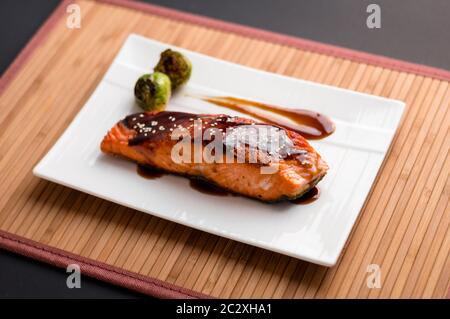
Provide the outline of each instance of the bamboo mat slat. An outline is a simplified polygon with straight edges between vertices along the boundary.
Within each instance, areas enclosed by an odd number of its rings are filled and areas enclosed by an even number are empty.
[[[450,283],[450,84],[448,80],[373,64],[260,39],[120,6],[81,0],[82,26],[79,30],[65,27],[65,16],[61,16],[40,46],[36,48],[3,92],[0,101],[0,205],[0,229],[32,240],[123,269],[216,297],[313,298],[349,297],[366,298],[393,297],[397,298],[418,297],[446,298]],[[386,159],[337,265],[330,269],[198,231],[114,204],[34,177],[30,171],[63,132],[96,87],[126,37],[132,32],[216,57],[260,69],[326,84],[405,101],[406,112]],[[381,289],[369,289],[367,283],[369,264],[379,264],[381,272]]]

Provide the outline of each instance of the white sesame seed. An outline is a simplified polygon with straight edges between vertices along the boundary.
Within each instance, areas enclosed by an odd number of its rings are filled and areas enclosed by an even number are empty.
[[[155,126],[159,123],[156,121],[152,121],[151,124],[151,126]]]

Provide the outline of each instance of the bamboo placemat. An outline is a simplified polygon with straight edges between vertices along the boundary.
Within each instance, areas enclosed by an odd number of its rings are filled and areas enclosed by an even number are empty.
[[[217,297],[279,297],[294,298],[327,297],[446,297],[450,279],[450,200],[450,93],[448,72],[383,58],[184,14],[152,6],[116,1],[93,2],[81,0],[81,29],[66,28],[65,1],[2,78],[0,108],[0,246],[60,266],[73,262],[81,264],[83,273],[150,294],[165,297],[200,297],[194,291]],[[230,61],[281,74],[405,101],[407,105],[406,113],[386,160],[337,266],[329,269],[195,230],[117,205],[34,177],[30,171],[56,141],[96,87],[126,37],[132,32]],[[369,289],[367,266],[378,264],[381,271],[381,289]]]

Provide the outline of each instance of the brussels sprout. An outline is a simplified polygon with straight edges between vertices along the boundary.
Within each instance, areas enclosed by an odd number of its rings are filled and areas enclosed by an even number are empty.
[[[144,110],[149,111],[163,111],[171,95],[171,82],[168,76],[159,72],[155,72],[151,74],[145,74],[140,77],[137,81],[135,85],[134,91],[135,97],[138,103]]]
[[[172,85],[172,89],[174,90],[185,84],[189,79],[191,75],[192,67],[191,62],[182,54],[178,52],[174,51],[170,49],[167,49],[161,53],[160,59],[158,63],[154,69],[154,71],[161,72],[165,74],[170,78]]]

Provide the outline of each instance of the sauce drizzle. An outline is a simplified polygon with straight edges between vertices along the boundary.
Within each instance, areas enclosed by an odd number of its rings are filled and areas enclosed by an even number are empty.
[[[335,125],[330,118],[322,114],[308,110],[302,109],[292,109],[274,105],[266,104],[239,98],[225,96],[223,97],[218,97],[208,96],[206,97],[201,97],[202,100],[246,114],[268,123],[280,126],[296,132],[308,139],[321,139],[327,137],[335,131]],[[277,114],[285,118],[286,119],[277,119],[264,114],[268,111]],[[261,110],[266,112],[260,112]]]

